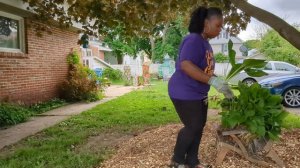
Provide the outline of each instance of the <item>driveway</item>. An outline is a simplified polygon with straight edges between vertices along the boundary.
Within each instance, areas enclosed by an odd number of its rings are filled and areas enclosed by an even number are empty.
[[[285,108],[287,111],[295,114],[300,115],[300,108]]]

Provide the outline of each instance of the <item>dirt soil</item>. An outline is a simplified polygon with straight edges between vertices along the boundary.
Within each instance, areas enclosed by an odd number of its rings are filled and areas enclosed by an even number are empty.
[[[147,131],[122,143],[117,146],[117,153],[103,163],[99,168],[160,168],[168,167],[177,135],[178,131],[183,126],[180,124],[172,124]],[[274,148],[277,153],[283,160],[287,168],[293,168],[300,167],[300,129],[295,129],[293,130],[284,130],[280,140],[274,146]],[[219,124],[213,121],[209,121],[205,128],[200,149],[200,159],[204,162],[213,165],[215,168],[215,160],[217,155],[216,142],[216,129]],[[258,168],[259,166],[246,160],[242,157],[234,152],[229,152],[226,156],[223,163],[220,167],[225,168]]]

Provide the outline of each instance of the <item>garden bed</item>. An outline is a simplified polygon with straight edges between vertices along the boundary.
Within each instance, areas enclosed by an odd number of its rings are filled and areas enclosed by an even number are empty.
[[[130,168],[137,167],[135,168],[167,167],[171,157],[177,134],[182,125],[178,124],[172,124],[145,132],[123,143],[118,145],[118,151],[114,156],[102,164],[101,168],[112,168],[116,167],[121,168]],[[291,130],[283,130],[280,140],[273,146],[276,152],[286,165],[286,167],[295,167],[299,166],[300,160],[300,154],[298,150],[300,149],[300,135],[299,133],[300,129],[295,129]],[[216,142],[216,129],[219,123],[210,120],[206,125],[202,140],[200,152],[203,161],[212,165],[215,167],[215,160],[217,155]],[[243,158],[238,154],[230,151],[226,156],[221,166],[218,167],[238,167],[242,168],[251,167],[253,168],[258,167],[262,167],[250,162]]]

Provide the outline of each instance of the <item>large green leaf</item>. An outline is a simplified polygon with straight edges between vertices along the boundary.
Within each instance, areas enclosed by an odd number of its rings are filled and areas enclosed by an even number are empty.
[[[236,64],[232,65],[232,68],[226,78],[226,81],[230,80],[232,78],[242,71],[246,69],[255,68],[262,68],[268,63],[264,60],[252,59],[247,59],[245,60],[244,60],[242,64]],[[258,70],[257,72],[259,72]]]
[[[245,68],[245,72],[250,76],[255,77],[261,77],[269,74],[267,74],[267,73],[259,69],[257,69],[247,68],[246,70]]]
[[[233,66],[232,67],[232,68],[226,78],[226,82],[227,81],[232,78],[244,69],[243,65],[241,64],[237,64]]]
[[[279,139],[279,137],[271,132],[268,132],[268,137],[273,140],[275,140]]]
[[[243,62],[243,65],[244,63],[245,67],[250,68],[261,68],[266,67],[264,66],[268,63],[264,60],[260,59],[245,59]]]
[[[257,128],[257,123],[253,120],[249,120],[245,122],[245,124],[250,132],[253,133],[255,133]]]

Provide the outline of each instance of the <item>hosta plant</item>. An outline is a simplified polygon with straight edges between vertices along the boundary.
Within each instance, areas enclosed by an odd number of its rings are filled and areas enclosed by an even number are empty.
[[[227,99],[223,99],[221,102],[222,112],[220,113],[222,117],[222,126],[226,128],[234,128],[241,127],[246,129],[252,134],[256,137],[266,137],[274,140],[277,139],[281,131],[281,125],[284,118],[287,114],[283,109],[282,104],[281,106],[282,98],[277,95],[271,95],[268,89],[262,88],[258,83],[248,86],[240,82],[238,86],[238,89],[240,93],[238,97],[234,97],[232,100]],[[240,72],[244,70],[249,76],[259,77],[267,74],[261,70],[259,70],[265,66],[267,62],[263,60],[248,59],[244,60],[242,64],[235,64],[235,52],[232,48],[232,43],[230,40],[228,45],[229,59],[232,66],[232,69],[226,77],[227,81],[236,75]]]
[[[222,125],[226,128],[232,128],[241,127],[245,128],[252,134],[258,137],[266,137],[275,140],[281,132],[282,123],[287,114],[283,109],[281,104],[282,100],[281,96],[275,95],[271,95],[267,89],[262,88],[259,84],[255,84],[248,86],[240,82],[238,88],[240,95],[232,100],[225,99],[221,102],[222,110],[221,114],[222,118]]]

